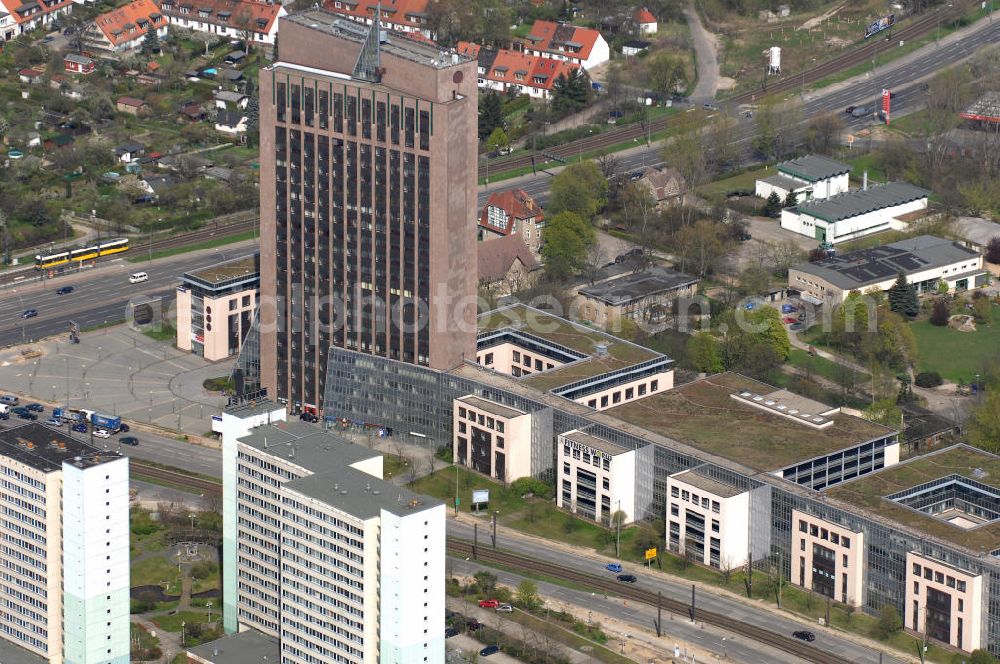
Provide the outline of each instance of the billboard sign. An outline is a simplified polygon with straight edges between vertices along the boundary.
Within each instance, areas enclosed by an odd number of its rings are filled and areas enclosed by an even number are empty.
[[[473,490],[472,497],[472,504],[489,503],[489,490]]]
[[[882,89],[882,108],[884,116],[885,124],[888,125],[890,124],[890,115],[891,97],[891,93],[889,89]]]
[[[895,19],[894,13],[877,20],[866,26],[864,37],[866,39],[882,31],[890,28],[894,25]]]
[[[657,550],[656,547],[645,550],[645,559],[650,560],[656,558],[657,554]]]

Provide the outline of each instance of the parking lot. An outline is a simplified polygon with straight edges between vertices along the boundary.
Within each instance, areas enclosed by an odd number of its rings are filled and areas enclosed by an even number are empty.
[[[204,435],[211,430],[211,414],[220,412],[226,400],[221,394],[208,392],[202,386],[204,379],[228,375],[232,362],[212,363],[152,339],[123,325],[84,333],[79,344],[70,344],[63,336],[28,345],[0,350],[0,393],[14,394],[26,401],[38,401],[49,406],[56,405],[90,409],[136,422],[145,423],[197,435]]]

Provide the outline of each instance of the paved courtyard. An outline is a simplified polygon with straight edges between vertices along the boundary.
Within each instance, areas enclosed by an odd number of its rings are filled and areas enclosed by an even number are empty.
[[[65,336],[0,351],[0,393],[13,393],[52,405],[88,408],[133,420],[202,436],[211,430],[211,415],[220,412],[226,400],[221,394],[205,391],[202,386],[204,379],[228,375],[232,367],[232,361],[213,363],[150,338],[124,325],[83,333],[79,344],[69,344]]]

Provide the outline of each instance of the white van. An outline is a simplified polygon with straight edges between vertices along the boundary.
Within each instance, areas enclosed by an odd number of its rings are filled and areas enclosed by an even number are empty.
[[[138,272],[130,275],[129,280],[130,284],[134,284],[147,281],[148,279],[148,274],[145,272]]]

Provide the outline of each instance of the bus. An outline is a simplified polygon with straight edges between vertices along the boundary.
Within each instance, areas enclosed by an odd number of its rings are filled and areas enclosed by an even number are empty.
[[[127,251],[129,247],[129,240],[125,238],[119,238],[80,248],[43,255],[35,255],[35,268],[40,269],[46,269],[63,265],[73,262],[80,262]]]

